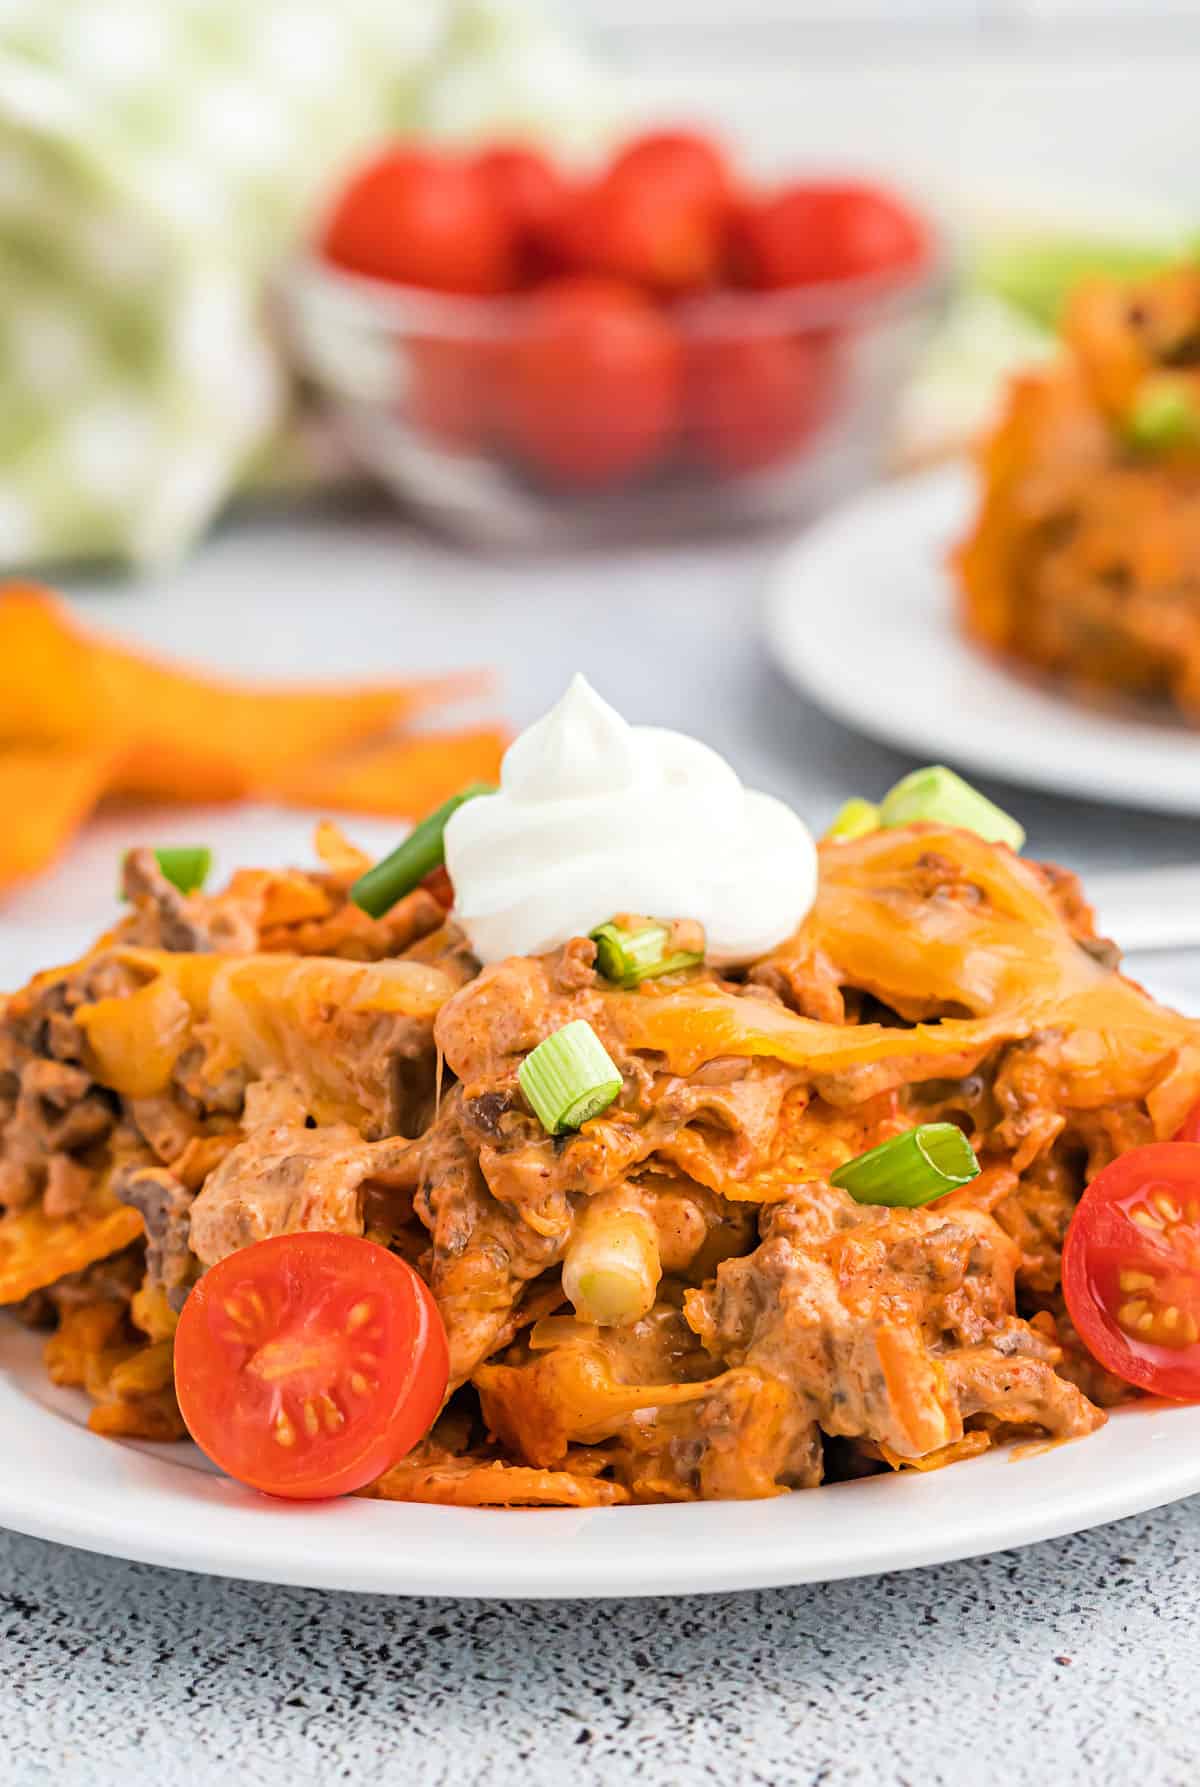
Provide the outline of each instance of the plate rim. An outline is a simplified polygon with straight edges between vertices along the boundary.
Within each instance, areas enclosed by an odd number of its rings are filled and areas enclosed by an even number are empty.
[[[1117,1413],[1101,1431],[1071,1444],[1001,1450],[933,1474],[907,1473],[799,1492],[756,1504],[751,1522],[742,1502],[676,1504],[587,1510],[475,1510],[352,1499],[319,1505],[271,1502],[197,1465],[185,1450],[101,1439],[82,1426],[87,1399],[41,1382],[40,1337],[7,1320],[0,1336],[0,1426],[17,1439],[0,1455],[0,1523],[22,1533],[120,1559],[206,1574],[343,1592],[516,1600],[629,1598],[752,1590],[891,1573],[1029,1545],[1108,1523],[1200,1492],[1200,1406],[1137,1405]],[[1014,1497],[1004,1474],[1016,1464],[1029,1493]]]
[[[819,606],[820,582],[828,561],[842,562],[863,551],[863,541],[900,519],[906,556],[915,548],[932,558],[968,523],[976,482],[970,465],[957,460],[874,485],[829,512],[786,547],[769,572],[762,595],[761,619],[764,638],[772,661],[794,687],[844,726],[911,757],[915,752],[957,763],[1007,782],[1063,797],[1079,797],[1156,812],[1200,816],[1200,732],[1105,713],[1026,681],[965,641],[951,623],[937,629],[951,666],[956,662],[998,702],[1014,725],[981,733],[977,724],[960,731],[937,714],[913,709],[900,716],[894,706],[864,701],[812,644],[811,618]],[[1150,776],[1129,772],[1124,761],[1131,743],[1136,750],[1156,747],[1178,763],[1178,785],[1161,786]],[[1061,756],[1044,748],[1047,727],[1089,732],[1097,749],[1094,757],[1063,769]],[[931,582],[950,594],[950,576],[936,562],[927,564]]]

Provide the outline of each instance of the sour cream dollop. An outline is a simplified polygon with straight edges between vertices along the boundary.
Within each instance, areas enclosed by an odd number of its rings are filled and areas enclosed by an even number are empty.
[[[747,790],[722,756],[693,738],[666,729],[631,726],[577,673],[559,704],[515,740],[504,757],[499,793],[470,801],[455,812],[445,831],[446,864],[455,888],[455,915],[483,963],[549,950],[621,913],[637,913],[663,920],[693,919],[705,926],[708,959],[722,966],[750,962],[784,941],[807,915],[817,891],[817,856],[811,833],[790,807],[765,793]]]

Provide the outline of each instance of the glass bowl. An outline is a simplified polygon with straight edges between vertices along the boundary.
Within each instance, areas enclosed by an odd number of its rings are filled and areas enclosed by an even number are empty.
[[[949,295],[949,260],[940,248],[913,274],[814,285],[769,293],[729,291],[676,302],[662,311],[675,337],[671,415],[649,451],[642,440],[635,466],[593,449],[597,423],[593,400],[556,390],[552,432],[512,426],[518,410],[528,422],[528,392],[522,385],[537,314],[536,293],[494,298],[446,296],[365,279],[311,255],[290,268],[283,289],[285,323],[300,367],[331,405],[350,455],[421,516],[467,543],[517,549],[688,536],[708,531],[777,525],[810,515],[873,475],[887,457],[898,400]]]

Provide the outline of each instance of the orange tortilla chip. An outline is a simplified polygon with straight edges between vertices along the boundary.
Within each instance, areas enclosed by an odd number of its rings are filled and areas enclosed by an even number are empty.
[[[0,833],[0,889],[41,871],[55,859],[104,793],[113,770],[114,754],[110,746],[103,744],[70,749],[21,745],[0,750],[0,809],[5,817]]]
[[[431,811],[470,780],[496,781],[508,737],[496,727],[418,734],[301,767],[279,781],[272,792],[293,804],[351,810],[418,819]]]
[[[0,1305],[15,1302],[126,1247],[143,1233],[142,1216],[133,1208],[122,1205],[106,1211],[87,1211],[71,1219],[52,1221],[38,1206],[7,1213],[0,1221]]]
[[[66,746],[103,741],[117,748],[109,786],[114,791],[150,797],[201,801],[228,799],[268,788],[300,762],[323,759],[388,730],[436,703],[479,691],[484,679],[472,672],[441,679],[283,688],[238,685],[90,637],[51,594],[34,586],[12,585],[0,595],[0,741]]]
[[[363,1493],[371,1498],[441,1504],[462,1507],[519,1507],[552,1506],[582,1508],[617,1505],[629,1501],[629,1494],[621,1485],[572,1471],[535,1469],[467,1458],[438,1462],[400,1461]]]

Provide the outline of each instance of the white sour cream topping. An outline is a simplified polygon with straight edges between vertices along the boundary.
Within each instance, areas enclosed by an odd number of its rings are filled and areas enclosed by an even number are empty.
[[[547,951],[621,913],[637,913],[664,920],[697,919],[705,928],[709,960],[727,966],[752,960],[784,941],[801,923],[816,897],[817,857],[810,831],[790,808],[768,794],[746,790],[732,768],[714,751],[693,738],[664,729],[631,726],[577,674],[558,705],[516,739],[504,757],[499,793],[470,801],[455,812],[445,831],[446,864],[455,887],[455,916],[482,962]]]

